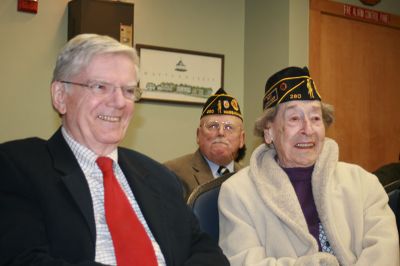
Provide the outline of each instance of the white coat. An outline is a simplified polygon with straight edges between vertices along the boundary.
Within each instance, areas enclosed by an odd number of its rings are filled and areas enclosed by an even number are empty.
[[[233,266],[278,265],[350,265],[399,266],[399,241],[394,214],[388,205],[388,196],[376,177],[359,166],[338,161],[338,146],[333,140],[326,138],[323,149],[314,167],[312,178],[313,194],[319,217],[335,255],[318,251],[317,241],[309,232],[301,207],[289,178],[275,160],[276,151],[262,144],[252,154],[250,165],[228,179],[222,186],[219,198],[220,232],[220,245]]]

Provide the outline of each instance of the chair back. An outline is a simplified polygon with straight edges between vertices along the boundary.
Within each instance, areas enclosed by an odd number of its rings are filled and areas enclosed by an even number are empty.
[[[400,188],[400,162],[396,163],[390,163],[382,166],[373,172],[378,178],[381,183],[384,187],[387,193],[388,193],[396,189]]]
[[[399,240],[400,238],[400,162],[396,163],[391,163],[383,166],[379,168],[373,172],[378,178],[388,195],[389,199],[389,205],[395,214],[397,226],[399,233]]]
[[[213,237],[217,242],[219,237],[219,225],[218,202],[218,197],[221,185],[226,179],[230,177],[233,173],[230,173],[214,179],[195,188],[189,196],[187,202],[198,219],[201,229]]]
[[[400,235],[400,188],[393,190],[388,193],[389,201],[389,205],[393,211],[396,217],[397,227],[399,231],[399,237]]]

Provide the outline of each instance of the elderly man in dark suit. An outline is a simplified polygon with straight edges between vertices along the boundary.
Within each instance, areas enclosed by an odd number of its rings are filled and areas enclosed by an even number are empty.
[[[163,166],[138,152],[118,147],[133,115],[134,103],[139,97],[138,83],[138,60],[134,48],[123,45],[109,37],[92,34],[79,35],[68,42],[58,57],[51,86],[52,105],[62,118],[62,127],[48,140],[32,138],[0,144],[0,265],[147,265],[228,265],[227,260],[215,242],[200,230],[196,220],[181,198],[181,185],[177,178]]]
[[[196,135],[199,148],[194,152],[163,163],[178,176],[184,185],[184,197],[187,199],[192,191],[198,186],[225,174],[235,172],[243,167],[239,162],[245,156],[245,136],[243,124],[243,118],[237,100],[220,88],[217,92],[209,97],[204,105]]]

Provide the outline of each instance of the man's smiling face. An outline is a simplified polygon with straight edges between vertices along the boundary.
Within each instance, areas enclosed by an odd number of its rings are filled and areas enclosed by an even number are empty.
[[[98,95],[94,93],[88,88],[69,84],[62,96],[63,105],[57,108],[59,113],[63,115],[63,126],[74,139],[98,154],[107,154],[117,147],[120,141],[124,138],[126,130],[133,115],[134,105],[134,100],[125,98],[121,90],[120,86],[130,86],[138,84],[134,64],[130,58],[123,54],[104,54],[95,56],[87,67],[79,74],[73,78],[72,82],[85,83],[96,81],[112,84],[117,87],[110,95]]]

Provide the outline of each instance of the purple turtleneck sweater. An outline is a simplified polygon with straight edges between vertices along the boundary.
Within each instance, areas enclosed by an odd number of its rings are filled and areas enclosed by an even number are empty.
[[[312,189],[312,174],[314,166],[310,167],[302,168],[283,168],[283,169],[289,177],[292,184],[296,193],[308,226],[309,231],[314,237],[317,241],[321,251],[321,245],[319,239],[319,224],[320,222],[313,196]]]

